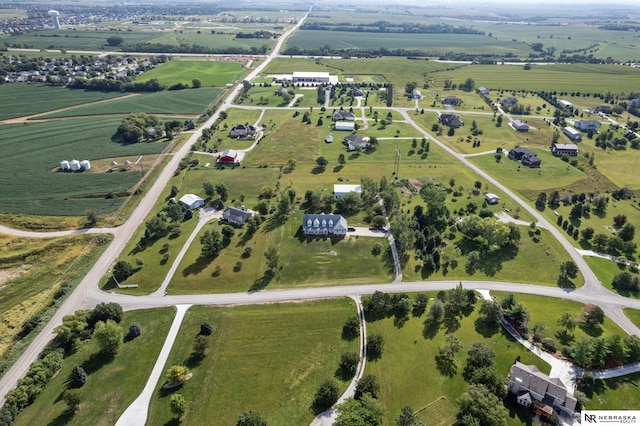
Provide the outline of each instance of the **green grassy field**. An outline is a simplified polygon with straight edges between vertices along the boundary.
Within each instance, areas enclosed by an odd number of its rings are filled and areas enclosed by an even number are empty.
[[[345,320],[356,313],[353,302],[347,298],[315,302],[226,308],[194,307],[188,311],[169,359],[166,365],[183,364],[189,360],[194,338],[203,321],[209,321],[215,328],[210,338],[210,353],[201,362],[191,366],[193,377],[180,388],[174,390],[184,396],[190,404],[184,422],[195,425],[233,425],[242,411],[255,410],[265,416],[270,424],[308,424],[315,417],[310,408],[316,390],[325,379],[334,377],[342,351],[358,351],[358,341],[343,341],[340,336]],[[171,419],[168,400],[172,393],[158,390],[153,396],[150,407],[148,424],[163,424]],[[337,378],[342,392],[348,383]]]
[[[201,113],[224,92],[220,89],[214,88],[202,88],[171,91],[165,91],[143,94],[139,94],[96,104],[79,106],[39,117],[43,119],[94,115],[123,114],[142,111],[147,113],[162,114],[196,115]]]
[[[506,89],[504,90],[553,91],[581,92],[585,95],[589,93],[628,93],[629,89],[640,76],[640,70],[636,68],[613,65],[575,64],[557,64],[549,65],[532,66],[530,70],[525,70],[520,66],[496,65],[468,65],[451,70],[430,74],[436,86],[443,86],[446,79],[461,83],[472,77],[477,87],[483,86],[493,90]],[[590,98],[593,106],[600,105],[603,100]]]
[[[441,374],[436,366],[435,357],[438,352],[438,346],[444,343],[444,328],[434,332],[424,325],[425,315],[411,318],[400,326],[394,325],[394,317],[367,323],[367,334],[381,334],[385,342],[384,351],[380,359],[367,362],[365,374],[372,374],[376,376],[381,387],[379,399],[386,408],[384,424],[393,424],[402,406],[409,405],[416,411],[423,422],[428,421],[430,425],[450,425],[454,423],[458,406],[456,400],[468,387],[460,375],[464,367],[468,348],[476,341],[484,341],[493,347],[496,354],[496,366],[499,373],[506,377],[511,365],[518,356],[523,363],[536,365],[542,372],[549,373],[549,366],[515,341],[502,330],[487,332],[474,326],[477,315],[477,309],[468,316],[462,319],[455,335],[465,346],[456,357],[457,373],[451,377]],[[522,424],[515,418],[508,423],[513,424]]]
[[[174,308],[157,308],[157,309],[126,312],[120,325],[127,335],[129,323],[138,322],[142,328],[142,333],[139,337],[124,343],[112,360],[98,355],[98,344],[92,340],[86,341],[79,350],[66,359],[62,368],[46,387],[33,404],[20,413],[14,424],[18,425],[43,424],[44,419],[52,425],[60,424],[77,425],[113,425],[128,406],[137,397],[144,387],[165,339],[174,315]],[[80,389],[81,405],[75,415],[69,415],[66,411],[66,405],[60,396],[68,387],[70,374],[74,365],[81,365],[88,374],[87,383]]]
[[[640,294],[636,293],[631,293],[624,291],[619,291],[613,287],[612,282],[614,277],[618,274],[624,271],[630,272],[633,276],[638,277],[637,272],[633,272],[631,268],[617,263],[610,260],[597,257],[587,256],[583,256],[586,262],[602,283],[604,287],[612,291],[627,297],[636,298],[636,299],[640,298]]]
[[[253,237],[247,240],[239,229],[227,248],[216,258],[212,260],[200,257],[201,247],[198,238],[190,248],[178,269],[169,287],[169,292],[183,294],[238,292],[265,288],[286,288],[374,283],[388,282],[392,277],[392,268],[381,256],[372,254],[374,243],[380,243],[383,247],[383,253],[388,244],[383,238],[350,237],[338,240],[304,237],[300,231],[302,213],[290,214],[285,224],[279,224],[270,217]],[[268,278],[266,273],[267,265],[263,253],[271,243],[278,247],[280,259],[278,270],[273,278]],[[254,250],[249,257],[243,254],[245,247],[250,247]],[[220,230],[220,224],[212,224],[204,228]],[[242,264],[241,270],[236,270],[235,265],[239,260]],[[219,273],[214,270],[218,265],[222,268]]]
[[[245,73],[241,63],[237,62],[225,62],[209,60],[183,60],[175,59],[158,66],[152,70],[145,73],[136,79],[136,81],[143,82],[155,78],[159,80],[160,84],[170,86],[179,83],[183,83],[192,86],[192,79],[199,79],[203,86],[223,86],[228,83],[233,83],[237,80]]]
[[[112,93],[94,92],[71,90],[59,87],[48,87],[36,85],[16,84],[4,84],[0,86],[0,96],[4,100],[0,106],[0,120],[35,114],[67,107],[121,97],[124,94],[118,93]]]
[[[1,174],[4,184],[0,190],[0,212],[54,215],[83,215],[88,208],[101,214],[115,211],[124,200],[120,198],[106,199],[107,193],[125,191],[141,178],[139,172],[113,173],[96,172],[68,173],[57,172],[59,162],[66,159],[94,160],[113,157],[159,153],[167,148],[168,142],[139,143],[132,145],[124,145],[111,141],[111,137],[119,125],[120,119],[101,119],[91,118],[39,123],[29,123],[1,126],[4,135],[0,146],[6,154],[0,161]]]
[[[637,327],[640,327],[640,310],[627,309],[623,309],[624,313]]]

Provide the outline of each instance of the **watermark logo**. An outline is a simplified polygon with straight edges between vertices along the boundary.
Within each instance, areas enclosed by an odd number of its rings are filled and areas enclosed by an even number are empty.
[[[585,410],[581,412],[582,425],[591,424],[621,424],[640,425],[640,410]]]

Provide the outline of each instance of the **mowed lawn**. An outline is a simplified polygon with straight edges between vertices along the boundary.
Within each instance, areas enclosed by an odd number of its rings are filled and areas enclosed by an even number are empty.
[[[640,328],[640,310],[628,309],[624,309],[624,313],[636,326]]]
[[[168,291],[172,294],[223,293],[262,289],[378,283],[391,281],[393,269],[383,255],[374,255],[372,251],[375,244],[381,243],[383,254],[388,246],[386,239],[349,236],[343,239],[317,238],[305,238],[301,231],[302,212],[290,213],[286,222],[281,223],[269,217],[253,237],[247,238],[243,230],[238,229],[230,243],[215,259],[202,257],[199,236],[192,244],[169,285]],[[263,254],[271,243],[279,249],[279,265],[273,277],[268,277],[266,259]],[[207,224],[203,231],[210,230],[221,231],[221,223]],[[248,257],[244,252],[246,247],[251,247],[252,252]]]
[[[42,116],[37,118],[56,118],[80,116],[116,114],[126,114],[134,112],[144,112],[152,114],[169,114],[196,115],[201,113],[224,92],[218,88],[200,88],[139,94],[135,94],[124,98],[90,105],[84,105]]]
[[[441,374],[436,366],[435,357],[438,353],[438,347],[445,342],[445,328],[435,330],[425,326],[425,314],[419,317],[412,317],[398,327],[393,317],[367,323],[367,335],[378,334],[382,335],[385,343],[383,353],[380,359],[367,362],[365,374],[373,374],[381,385],[379,399],[385,408],[384,424],[394,424],[402,406],[410,405],[424,423],[445,426],[454,424],[458,406],[456,399],[469,387],[461,375],[466,362],[467,351],[475,341],[485,341],[495,350],[497,371],[506,378],[510,367],[518,356],[524,364],[535,364],[542,372],[549,373],[550,367],[545,363],[523,347],[500,329],[486,330],[476,326],[478,303],[475,311],[460,321],[460,326],[453,334],[465,345],[455,358],[457,372],[451,377]],[[508,422],[513,425],[521,424],[516,416]],[[435,302],[431,299],[427,308]],[[436,294],[428,294],[432,299]]]
[[[142,335],[124,343],[117,354],[111,359],[98,355],[99,345],[93,340],[86,341],[76,352],[65,359],[63,367],[52,379],[32,405],[25,409],[17,418],[14,425],[48,424],[53,425],[114,425],[122,413],[135,399],[143,389],[159,354],[175,314],[175,308],[157,308],[153,309],[126,312],[120,325],[127,335],[129,324],[136,322],[142,326]],[[87,382],[80,390],[81,405],[75,415],[69,415],[66,411],[67,406],[60,395],[68,388],[70,375],[74,365],[82,366],[88,374]]]
[[[58,172],[61,160],[92,160],[133,155],[155,154],[164,151],[169,144],[165,141],[124,145],[110,140],[121,119],[86,118],[69,120],[0,126],[3,136],[0,147],[5,154],[0,160],[0,176],[3,182],[0,192],[0,212],[55,215],[83,215],[88,208],[101,214],[114,211],[123,203],[121,198],[105,198],[108,193],[126,191],[141,178],[140,172],[123,172],[113,173],[92,171],[73,173]]]
[[[224,86],[229,83],[234,84],[245,72],[240,62],[226,62],[211,60],[186,60],[174,59],[157,66],[153,69],[144,73],[144,74],[135,80],[141,83],[155,78],[163,85],[170,86],[181,83],[192,86],[192,80],[196,79],[200,80],[203,86]]]
[[[590,256],[583,256],[586,262],[601,282],[604,287],[623,296],[637,299],[640,298],[640,294],[617,290],[613,287],[612,282],[615,276],[625,271],[629,272],[632,276],[637,278],[639,277],[638,273],[633,271],[630,267],[622,265],[608,259]]]
[[[25,116],[72,106],[117,98],[125,95],[114,91],[109,93],[72,90],[61,87],[50,87],[38,85],[17,84],[6,84],[0,85],[0,97],[2,101],[0,105],[0,120]]]
[[[309,424],[314,417],[311,406],[316,390],[325,379],[334,377],[340,361],[340,355],[347,350],[358,352],[358,341],[341,340],[342,327],[348,317],[356,314],[354,303],[345,298],[302,303],[243,306],[229,308],[191,307],[187,313],[166,365],[189,364],[193,377],[179,388],[169,391],[161,391],[162,378],[154,393],[150,406],[148,424],[166,424],[172,417],[169,407],[169,397],[175,393],[181,393],[190,404],[184,422],[193,425],[234,425],[242,411],[254,410],[265,416],[271,425],[296,425]],[[214,331],[209,338],[209,354],[200,362],[189,362],[194,339],[203,321],[212,323]],[[342,392],[349,383],[336,377]]]

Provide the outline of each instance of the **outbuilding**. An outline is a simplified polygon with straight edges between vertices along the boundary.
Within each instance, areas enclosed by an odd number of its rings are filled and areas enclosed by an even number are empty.
[[[490,193],[486,193],[484,197],[485,201],[489,204],[498,204],[500,200],[498,196],[496,194]]]
[[[563,128],[563,133],[570,139],[575,142],[578,142],[582,140],[582,133],[573,127],[567,126]]]
[[[359,195],[362,195],[362,190],[361,185],[347,184],[334,184],[334,194],[336,198],[340,198],[344,197],[348,193],[353,192]]]
[[[186,194],[178,200],[183,205],[191,210],[194,210],[203,206],[204,204],[204,199],[193,194]]]
[[[355,129],[355,124],[354,122],[346,121],[337,121],[335,125],[335,130],[338,131],[354,131]]]
[[[232,149],[228,149],[224,151],[223,151],[220,156],[218,160],[219,163],[228,164],[234,164],[239,162],[238,157],[238,152]]]

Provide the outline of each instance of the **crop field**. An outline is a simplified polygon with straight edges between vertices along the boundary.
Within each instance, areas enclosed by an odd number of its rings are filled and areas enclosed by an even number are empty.
[[[166,366],[188,363],[192,349],[194,336],[198,333],[202,322],[207,321],[213,325],[214,332],[208,337],[210,352],[202,361],[190,364],[193,377],[177,390],[190,404],[185,420],[188,425],[230,425],[235,423],[242,411],[255,410],[267,418],[270,425],[296,425],[309,424],[314,417],[311,407],[315,392],[323,381],[335,377],[341,393],[346,389],[348,382],[335,376],[342,351],[358,351],[358,340],[341,340],[342,327],[348,317],[357,314],[352,300],[342,299],[300,303],[242,306],[229,308],[191,307],[186,315]],[[157,390],[153,395],[150,405],[148,424],[164,424],[172,418],[169,408],[169,396],[175,392]]]
[[[613,65],[575,64],[555,64],[553,65],[532,65],[531,70],[525,70],[522,66],[510,65],[467,65],[451,70],[430,74],[434,79],[437,86],[443,85],[444,80],[449,79],[455,82],[463,82],[468,78],[473,78],[476,87],[483,86],[493,90],[500,90],[556,91],[561,92],[602,93],[611,92],[619,94],[631,92],[640,77],[640,69],[630,67]],[[599,99],[592,102],[599,104],[603,101]]]
[[[67,107],[116,98],[124,96],[122,93],[108,93],[70,90],[62,87],[49,87],[36,85],[18,84],[4,84],[0,86],[0,98],[2,98],[2,103],[0,106],[0,120],[35,114]]]
[[[108,101],[89,105],[83,105],[37,117],[43,119],[82,116],[116,114],[128,114],[134,112],[143,112],[157,114],[197,115],[201,113],[224,92],[220,89],[214,88],[201,88],[138,94]]]
[[[367,49],[371,48],[404,49],[418,49],[425,52],[430,56],[439,56],[449,52],[466,52],[473,51],[477,53],[494,53],[501,54],[510,53],[516,55],[528,55],[531,50],[527,45],[509,40],[496,40],[485,35],[465,34],[407,34],[385,33],[383,37],[378,36],[374,33],[360,32],[301,30],[292,35],[286,42],[287,47],[297,46],[302,49],[317,49],[327,45],[335,49]]]
[[[225,62],[212,60],[208,61],[204,60],[187,60],[173,59],[145,73],[135,80],[139,82],[144,82],[154,78],[158,79],[161,84],[169,86],[179,83],[187,84],[191,86],[193,79],[199,79],[203,86],[223,86],[228,83],[233,83],[240,78],[245,72],[240,62]]]
[[[2,126],[3,138],[0,147],[7,154],[0,159],[1,176],[4,184],[0,190],[0,212],[57,215],[83,215],[88,208],[100,214],[115,211],[124,200],[117,198],[109,199],[104,197],[110,192],[126,191],[141,178],[140,173],[95,173],[91,172],[71,173],[56,172],[60,161],[74,159],[89,160],[136,155],[155,154],[163,151],[169,146],[167,142],[140,143],[132,145],[123,145],[112,141],[111,137],[119,124],[120,119],[98,119],[92,118],[40,123],[28,123]]]

